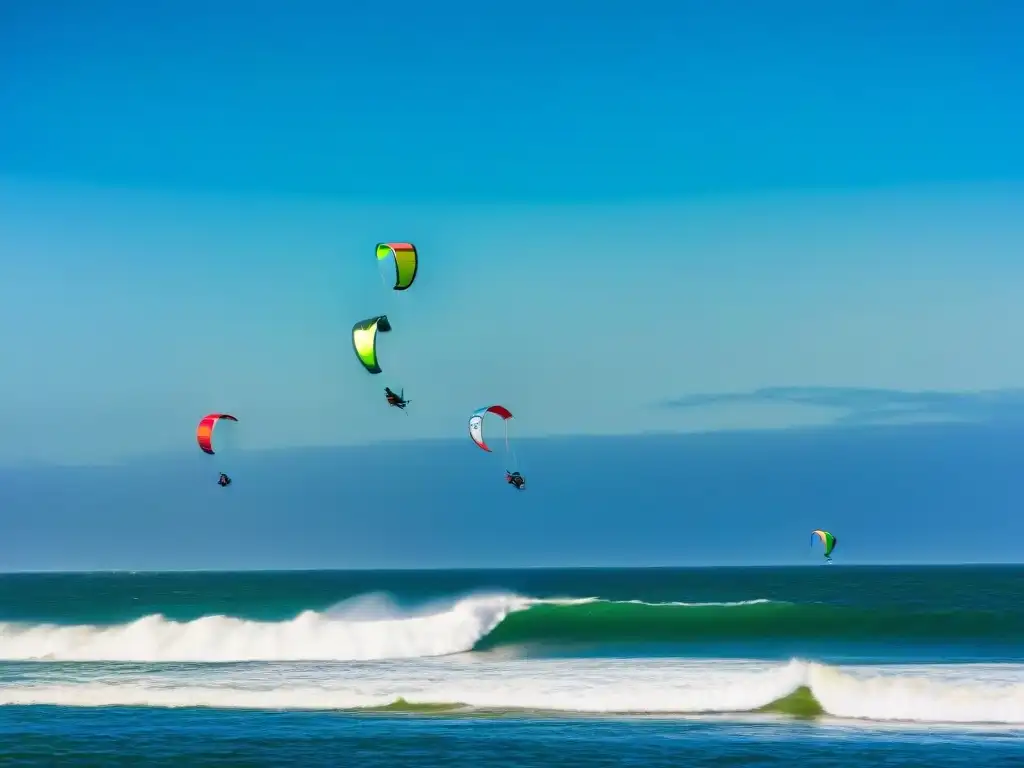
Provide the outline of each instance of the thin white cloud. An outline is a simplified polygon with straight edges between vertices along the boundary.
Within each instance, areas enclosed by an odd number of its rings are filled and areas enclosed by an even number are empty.
[[[665,401],[661,405],[668,408],[700,409],[718,406],[759,405],[783,405],[833,409],[837,412],[830,423],[840,426],[947,421],[985,423],[1015,421],[1024,421],[1024,389],[1007,389],[959,392],[951,391],[911,391],[877,388],[839,387],[769,387],[741,393],[702,393],[689,395]]]

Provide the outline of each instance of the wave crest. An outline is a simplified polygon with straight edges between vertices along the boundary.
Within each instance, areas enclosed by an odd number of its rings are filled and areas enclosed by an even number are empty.
[[[263,622],[218,615],[182,622],[169,620],[158,613],[116,626],[37,624],[0,623],[0,660],[160,662],[321,661],[357,661],[441,656],[468,651],[512,612],[528,607],[531,602],[511,595],[476,595],[404,612],[380,596],[362,596],[320,612],[305,611],[289,621]]]
[[[810,642],[925,643],[976,647],[986,643],[1005,646],[1024,638],[1022,618],[981,611],[916,612],[756,600],[708,603],[617,601],[596,598],[531,598],[510,594],[474,594],[408,609],[397,606],[386,594],[361,595],[322,611],[305,611],[290,620],[270,622],[218,615],[178,622],[157,614],[116,626],[0,623],[0,660],[179,662],[302,661],[360,661],[443,656],[473,651],[512,654],[521,649],[539,650],[541,656],[559,647],[611,647],[621,643],[699,644],[706,648],[734,642],[741,648],[752,642],[783,641],[795,648]]]

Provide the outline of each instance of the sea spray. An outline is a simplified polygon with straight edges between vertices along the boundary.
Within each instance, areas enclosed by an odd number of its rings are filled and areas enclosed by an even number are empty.
[[[127,624],[111,626],[77,626],[0,624],[0,660],[179,662],[302,661],[346,661],[429,657],[468,651],[512,611],[525,609],[526,603],[518,597],[500,596],[468,596],[437,607],[434,612],[413,611],[411,615],[397,615],[393,610],[387,618],[371,618],[357,606],[337,606],[326,612],[305,611],[289,621],[262,622],[223,616],[209,616],[186,622],[174,622],[155,614]],[[376,612],[391,608],[370,602]]]

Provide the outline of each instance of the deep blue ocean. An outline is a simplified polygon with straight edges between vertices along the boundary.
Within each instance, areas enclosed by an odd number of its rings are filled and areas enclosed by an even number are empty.
[[[1024,756],[1024,567],[820,567],[685,569],[19,574],[0,577],[0,765],[59,765],[540,766],[816,766],[1022,766]]]

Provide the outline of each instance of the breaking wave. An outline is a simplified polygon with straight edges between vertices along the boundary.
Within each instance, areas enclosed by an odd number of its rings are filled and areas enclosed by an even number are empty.
[[[476,594],[410,609],[398,608],[386,595],[372,594],[355,597],[325,611],[304,611],[290,620],[269,622],[218,615],[178,622],[156,614],[118,625],[77,625],[0,623],[0,660],[177,662],[310,661],[358,661],[442,656],[466,652],[574,644],[726,642],[760,640],[983,642],[1018,643],[1024,639],[1024,627],[1018,627],[1013,617],[976,611],[919,612],[863,610],[823,604],[797,604],[760,599],[735,602],[708,603],[613,601],[596,598],[537,599],[508,594]]]
[[[265,622],[219,615],[175,622],[157,614],[114,626],[0,623],[0,660],[179,662],[289,661],[350,661],[440,656],[530,641],[556,641],[567,633],[564,622],[590,637],[595,610],[601,621],[607,605],[622,611],[619,618],[630,623],[636,610],[757,605],[768,601],[696,604],[678,603],[653,604],[636,601],[613,603],[594,598],[538,599],[499,594],[470,596],[409,610],[397,607],[385,595],[366,595],[351,599],[323,612],[305,611],[289,621]],[[537,615],[537,620],[524,624],[516,622],[493,638],[488,637],[514,614]]]
[[[350,661],[431,657],[469,651],[512,612],[527,609],[532,601],[509,595],[472,596],[411,611],[401,611],[384,596],[361,596],[322,612],[305,611],[288,621],[264,622],[219,615],[207,616],[190,621],[172,621],[157,613],[119,626],[0,623],[0,660],[176,662],[305,661]]]
[[[522,711],[591,714],[691,715],[717,713],[765,713],[803,717],[822,715],[857,720],[1024,726],[1024,667],[971,665],[865,669],[837,667],[799,660],[776,664],[719,660],[711,662],[614,660],[524,661],[459,664],[448,658],[414,665],[376,662],[361,668],[350,665],[297,669],[228,670],[190,665],[165,673],[120,670],[106,680],[52,679],[0,687],[0,705],[179,707],[377,711],[466,714]]]

